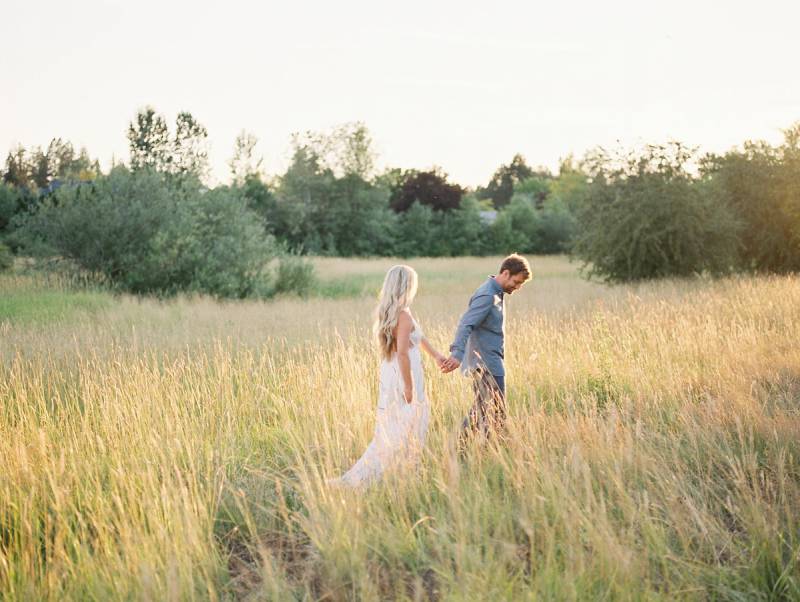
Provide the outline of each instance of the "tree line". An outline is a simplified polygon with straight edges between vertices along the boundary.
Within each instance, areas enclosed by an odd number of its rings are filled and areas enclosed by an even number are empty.
[[[441,169],[377,169],[373,141],[364,123],[348,123],[324,132],[297,133],[291,139],[291,160],[285,173],[269,177],[263,172],[256,137],[243,131],[237,138],[230,162],[230,184],[208,187],[208,131],[188,112],[179,113],[173,126],[151,107],[140,111],[126,128],[131,158],[103,173],[85,149],[77,153],[69,143],[56,138],[46,149],[13,148],[6,160],[0,188],[0,238],[16,253],[57,258],[126,291],[165,294],[191,289],[226,297],[267,296],[283,290],[307,291],[314,278],[302,255],[373,256],[445,256],[503,254],[513,251],[532,254],[569,253],[583,261],[588,274],[614,281],[743,271],[788,272],[800,269],[800,123],[788,129],[780,146],[751,141],[722,155],[699,155],[695,149],[676,143],[628,151],[593,150],[578,161],[571,157],[561,162],[558,173],[529,166],[520,154],[498,168],[485,186],[469,189],[452,182]]]

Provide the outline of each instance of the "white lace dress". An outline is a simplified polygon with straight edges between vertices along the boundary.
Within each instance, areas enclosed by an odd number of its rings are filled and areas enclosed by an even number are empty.
[[[376,482],[385,472],[403,465],[413,465],[417,460],[424,444],[430,418],[430,407],[425,391],[420,344],[423,334],[415,319],[410,341],[409,358],[413,384],[413,403],[407,403],[403,398],[403,384],[396,353],[388,360],[384,359],[380,366],[380,385],[375,428],[372,440],[359,460],[342,477],[328,481],[335,485],[357,487]]]

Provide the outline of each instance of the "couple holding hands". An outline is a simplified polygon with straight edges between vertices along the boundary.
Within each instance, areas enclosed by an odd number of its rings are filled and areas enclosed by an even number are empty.
[[[513,293],[532,277],[530,267],[525,257],[513,254],[503,260],[496,275],[491,276],[476,290],[459,322],[448,358],[436,351],[425,337],[410,309],[419,284],[417,274],[410,266],[396,265],[387,272],[380,295],[374,330],[381,358],[376,422],[373,438],[360,459],[342,476],[328,482],[334,485],[356,487],[372,484],[394,466],[402,462],[415,461],[424,445],[430,417],[430,405],[426,395],[421,354],[422,349],[429,354],[443,373],[451,372],[460,366],[463,372],[473,378],[474,402],[463,422],[460,437],[462,442],[473,433],[481,433],[485,436],[502,428],[505,418],[504,328],[505,324],[504,297]]]

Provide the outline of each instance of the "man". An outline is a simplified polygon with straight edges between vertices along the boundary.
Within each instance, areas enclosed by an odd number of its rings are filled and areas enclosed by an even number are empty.
[[[452,355],[442,363],[441,370],[445,373],[451,372],[461,365],[463,373],[472,375],[475,401],[462,425],[462,439],[480,430],[485,436],[502,428],[506,417],[505,398],[504,341],[505,325],[504,295],[513,293],[532,277],[528,260],[517,254],[512,254],[504,259],[496,276],[492,276],[476,290],[469,302],[468,308],[461,318],[450,351]]]

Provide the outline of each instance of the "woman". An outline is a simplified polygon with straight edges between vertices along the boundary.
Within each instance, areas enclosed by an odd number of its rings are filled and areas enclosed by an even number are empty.
[[[420,349],[424,349],[440,367],[446,358],[435,350],[424,336],[419,325],[411,314],[410,306],[416,294],[418,279],[416,272],[408,265],[396,265],[387,272],[379,298],[374,329],[379,352],[381,357],[379,394],[375,429],[373,438],[363,455],[342,477],[329,481],[333,484],[357,487],[377,481],[385,472],[405,461],[415,462],[424,443],[430,416],[430,407],[426,396]]]

